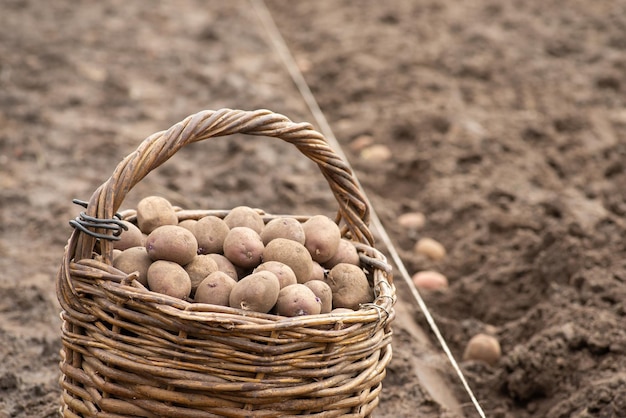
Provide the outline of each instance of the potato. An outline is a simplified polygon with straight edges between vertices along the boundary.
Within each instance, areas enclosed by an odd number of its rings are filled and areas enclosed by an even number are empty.
[[[264,247],[263,243],[258,233],[252,229],[247,227],[235,227],[230,229],[224,241],[223,247],[225,256],[236,266],[246,269],[252,269],[261,263],[261,258],[263,253]]]
[[[307,282],[311,280],[324,280],[325,275],[327,270],[318,263],[316,262],[312,262],[312,270],[311,275],[308,280],[304,282]]]
[[[265,224],[262,216],[255,210],[246,206],[238,206],[229,211],[229,213],[224,217],[224,221],[229,228],[240,227],[247,227],[260,234]]]
[[[439,290],[444,289],[448,287],[448,281],[447,277],[440,273],[435,271],[426,270],[415,273],[412,277],[412,280],[416,287],[421,290]]]
[[[330,269],[336,265],[340,263],[347,263],[356,265],[360,265],[360,258],[357,250],[353,242],[346,239],[341,239],[337,250],[333,256],[323,264],[325,268]]]
[[[276,275],[268,271],[261,271],[244,277],[236,283],[233,287],[229,297],[229,306],[235,308],[263,313],[267,313],[273,308],[276,303],[280,289],[280,284]]]
[[[445,248],[442,244],[437,241],[433,239],[428,237],[424,237],[417,241],[414,247],[414,251],[419,254],[421,254],[434,261],[440,261],[446,256],[446,252]]]
[[[178,225],[178,219],[175,210],[168,200],[159,196],[150,196],[142,199],[137,206],[137,222],[138,226],[143,233],[149,234],[158,227],[164,225]]]
[[[399,216],[397,219],[398,224],[403,227],[410,230],[416,230],[421,229],[425,226],[426,219],[424,214],[420,212],[408,212]]]
[[[328,284],[321,280],[311,280],[303,284],[307,287],[313,291],[313,292],[320,301],[321,307],[320,313],[329,313],[332,309],[332,290]]]
[[[193,219],[185,219],[187,220],[179,221],[178,226],[182,227],[189,230],[189,231],[193,233],[194,231],[195,226],[197,222],[197,220]]]
[[[274,261],[278,261],[287,265],[294,271],[298,283],[304,283],[310,279],[313,267],[313,261],[309,252],[303,245],[295,241],[283,238],[276,238],[268,243],[263,252],[263,262]]]
[[[297,282],[296,276],[291,267],[283,263],[276,261],[268,261],[262,263],[255,268],[253,272],[264,271],[269,271],[275,274],[279,280],[281,289],[289,285],[298,283]]]
[[[322,264],[329,260],[336,252],[339,246],[341,239],[341,232],[338,225],[328,217],[323,215],[317,215],[310,218],[302,224],[303,229],[305,233],[305,246],[310,253],[313,260]]]
[[[206,256],[214,260],[217,264],[218,270],[225,273],[235,280],[238,280],[239,276],[236,268],[234,264],[227,259],[224,255],[218,254],[206,254]]]
[[[191,281],[186,271],[178,264],[172,261],[158,260],[152,263],[148,270],[147,276],[148,280],[148,288],[152,291],[181,299],[185,299],[189,297],[191,290]]]
[[[198,246],[195,236],[188,230],[182,227],[175,225],[164,225],[158,227],[151,232],[146,239],[145,244],[148,254],[154,261],[159,260],[164,260],[176,262],[182,266],[191,262],[197,254]]]
[[[224,220],[216,216],[205,216],[197,221],[192,232],[193,232],[198,242],[198,250],[199,254],[206,254],[213,253],[222,254],[224,241],[230,229]]]
[[[125,250],[113,258],[112,266],[126,273],[130,274],[137,271],[139,274],[138,280],[142,285],[147,286],[147,273],[152,261],[147,252],[146,248],[141,246],[132,247]]]
[[[392,150],[391,152],[390,148],[383,144],[375,144],[368,146],[361,150],[360,155],[362,159],[376,163],[387,161],[393,157]]]
[[[198,303],[207,303],[222,306],[229,306],[230,293],[237,282],[224,272],[220,271],[215,271],[207,276],[198,286],[195,292],[194,301]]]
[[[144,236],[140,229],[134,224],[125,220],[120,221],[129,229],[123,230],[120,236],[120,240],[114,241],[114,249],[125,250],[129,248],[143,246],[144,244]]]
[[[271,219],[266,225],[265,225],[260,235],[265,245],[275,238],[283,238],[293,240],[304,245],[305,241],[305,234],[301,223],[296,218],[282,217]]]
[[[324,281],[330,286],[333,294],[333,308],[347,308],[355,310],[359,309],[360,305],[373,301],[373,293],[364,271],[359,267],[351,264],[341,263],[331,269]]]
[[[278,296],[275,307],[277,315],[292,317],[296,316],[311,315],[315,315],[321,313],[321,301],[312,290],[303,284],[292,284],[281,289]]]
[[[206,255],[199,254],[195,256],[191,262],[183,266],[183,267],[190,277],[191,283],[191,295],[193,296],[198,286],[207,276],[216,271],[218,271],[218,266],[216,261]]]
[[[494,337],[490,335],[480,333],[472,337],[469,341],[464,351],[463,360],[467,361],[471,360],[476,361],[481,361],[493,366],[498,362],[501,356],[501,349],[499,341]]]

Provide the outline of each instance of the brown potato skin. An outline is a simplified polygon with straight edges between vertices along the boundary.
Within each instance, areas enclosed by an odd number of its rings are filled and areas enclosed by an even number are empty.
[[[198,254],[208,254],[212,253],[223,254],[223,249],[224,241],[230,229],[224,220],[216,216],[207,216],[198,220],[194,226],[193,232],[198,242]]]
[[[152,291],[185,300],[189,297],[191,290],[191,281],[186,271],[178,264],[172,261],[158,260],[152,263],[148,270],[148,288]]]
[[[287,265],[283,263],[276,261],[268,261],[261,264],[255,268],[253,272],[264,271],[269,271],[275,274],[279,280],[281,289],[289,285],[297,283],[297,279],[295,274],[291,268]]]
[[[321,264],[325,263],[334,255],[338,248],[341,240],[341,232],[338,225],[328,217],[323,215],[317,215],[310,218],[302,224],[305,234],[305,246],[311,254],[313,260]]]
[[[114,249],[125,250],[129,248],[143,246],[144,244],[144,236],[140,229],[134,224],[125,220],[120,221],[125,225],[128,229],[122,231],[121,235],[119,236],[120,240],[114,241]]]
[[[328,284],[321,280],[311,280],[303,284],[307,287],[313,291],[313,292],[320,301],[321,308],[320,313],[329,313],[332,309],[332,290]]]
[[[190,263],[197,254],[198,247],[196,238],[190,231],[182,227],[175,225],[164,225],[158,227],[149,234],[145,241],[145,246],[150,256],[154,261],[159,260],[165,260],[175,262],[182,266]]]
[[[273,308],[276,303],[280,289],[280,285],[277,277],[272,273],[268,271],[263,271],[254,273],[240,279],[233,288],[229,297],[229,306],[235,308],[262,313],[267,313]]]
[[[146,234],[150,234],[156,228],[163,225],[178,225],[178,219],[175,210],[168,200],[159,196],[149,196],[141,199],[137,206],[137,224],[141,231]]]
[[[192,286],[191,295],[193,296],[198,286],[207,276],[216,271],[218,271],[218,266],[215,260],[207,255],[197,254],[191,262],[183,266],[183,267],[188,274],[190,278]]]
[[[373,292],[369,285],[366,275],[360,267],[346,263],[340,263],[331,269],[324,281],[329,285],[333,293],[333,308],[347,308],[355,310],[359,309],[361,304],[369,303],[373,301]]]
[[[260,235],[265,245],[275,238],[283,238],[293,240],[303,245],[305,242],[305,234],[301,223],[296,218],[282,217],[271,219],[266,225],[265,225]]]
[[[285,287],[280,290],[275,306],[276,314],[278,315],[291,317],[307,315],[318,315],[321,311],[321,302],[312,290],[303,284],[296,283]]]
[[[263,252],[263,262],[272,261],[279,261],[289,266],[295,272],[298,283],[303,283],[309,280],[313,267],[313,261],[309,252],[303,245],[295,241],[283,238],[276,238],[268,243]]]
[[[117,268],[125,273],[130,274],[136,271],[140,274],[137,280],[143,285],[147,287],[147,275],[148,269],[152,263],[152,260],[149,256],[146,249],[142,246],[128,248],[113,258],[113,267]]]
[[[238,206],[229,211],[229,213],[224,217],[224,221],[230,229],[237,227],[247,227],[253,230],[259,234],[262,232],[265,224],[261,215],[255,210],[247,206]]]
[[[324,280],[326,270],[323,266],[318,263],[314,261],[312,264],[312,270],[311,275],[309,279],[307,282],[311,280]]]
[[[333,256],[322,265],[326,268],[329,269],[340,263],[346,263],[356,265],[360,265],[360,258],[357,250],[354,244],[350,241],[346,239],[342,238],[337,249],[337,250]]]
[[[468,342],[463,354],[463,361],[481,361],[495,367],[501,357],[501,348],[498,339],[491,335],[480,333],[473,336]]]
[[[193,233],[194,231],[195,225],[197,222],[197,220],[193,219],[185,219],[187,220],[179,221],[178,226],[182,227],[189,230],[189,231]]]
[[[198,303],[207,303],[222,306],[229,306],[230,293],[237,282],[225,273],[221,271],[215,271],[207,276],[198,286],[195,293],[194,301]]]
[[[244,269],[251,269],[260,264],[264,248],[262,241],[258,233],[252,229],[247,227],[233,227],[228,233],[224,241],[224,255],[235,265]]]
[[[236,266],[229,260],[223,255],[219,254],[206,254],[206,256],[212,258],[217,264],[218,270],[223,272],[227,274],[232,278],[237,281],[239,278]]]

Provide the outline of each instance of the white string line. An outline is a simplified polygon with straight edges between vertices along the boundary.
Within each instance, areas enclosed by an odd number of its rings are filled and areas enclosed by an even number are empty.
[[[250,0],[270,37],[273,44],[320,128],[322,134],[326,137],[340,157],[350,166],[349,162],[335,136],[295,61],[271,15],[263,0]],[[423,313],[428,323],[447,356],[481,418],[486,418],[482,409],[446,342],[429,310],[414,284],[399,255],[389,237],[358,179],[355,175],[355,180],[361,189],[366,202],[370,208],[371,216],[371,222],[379,233],[381,239]]]

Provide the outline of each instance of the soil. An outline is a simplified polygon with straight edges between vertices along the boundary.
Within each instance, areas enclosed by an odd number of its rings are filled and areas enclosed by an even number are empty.
[[[284,2],[268,0],[268,8],[374,208],[410,273],[431,268],[448,276],[448,289],[420,292],[483,409],[488,417],[626,417],[626,140],[626,2],[570,0],[566,2],[432,1],[385,1]],[[143,139],[202,109],[234,108],[249,109],[268,108],[295,121],[316,122],[277,54],[252,3],[245,1],[43,1],[5,0],[0,21],[0,417],[55,417],[59,403],[60,310],[55,293],[55,277],[71,228],[68,223],[82,210],[71,199],[86,200]],[[262,208],[271,213],[333,214],[337,206],[315,166],[290,146],[267,139],[234,136],[188,146],[135,186],[123,206],[130,209],[145,195],[158,194],[185,208],[226,209],[243,204]],[[396,273],[399,301],[393,344],[394,352],[375,417],[473,417],[478,415],[400,275]],[[499,339],[503,355],[495,365],[462,360],[467,341],[477,333],[489,333]],[[436,262],[412,251],[420,237],[432,237],[447,248],[446,258]],[[397,216],[415,211],[425,214],[426,224],[420,229],[402,228]],[[361,146],[369,141],[390,151],[391,159],[372,159]]]

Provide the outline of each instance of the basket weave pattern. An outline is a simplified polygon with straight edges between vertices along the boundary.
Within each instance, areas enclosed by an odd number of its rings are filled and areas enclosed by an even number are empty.
[[[288,318],[269,314],[245,313],[237,309],[184,301],[146,290],[135,278],[112,267],[113,242],[76,229],[70,236],[57,278],[57,296],[63,310],[61,377],[62,394],[61,411],[64,417],[272,417],[278,416],[368,417],[377,405],[386,368],[391,358],[391,323],[394,317],[395,289],[385,257],[374,248],[372,235],[368,228],[369,209],[347,164],[332,151],[321,134],[306,123],[295,124],[285,117],[266,110],[248,111],[223,109],[196,113],[165,131],[152,134],[118,165],[111,177],[94,192],[85,211],[88,216],[100,219],[113,218],[127,194],[139,181],[189,143],[236,133],[276,137],[294,145],[306,156],[315,162],[326,179],[338,203],[337,221],[342,227],[343,236],[354,241],[375,291],[376,300],[357,311]],[[179,220],[200,218],[207,215],[224,216],[228,211],[182,210],[178,212]],[[134,210],[122,213],[123,219],[134,220]],[[94,233],[111,234],[109,229],[94,227]],[[266,223],[274,217],[265,214]]]

